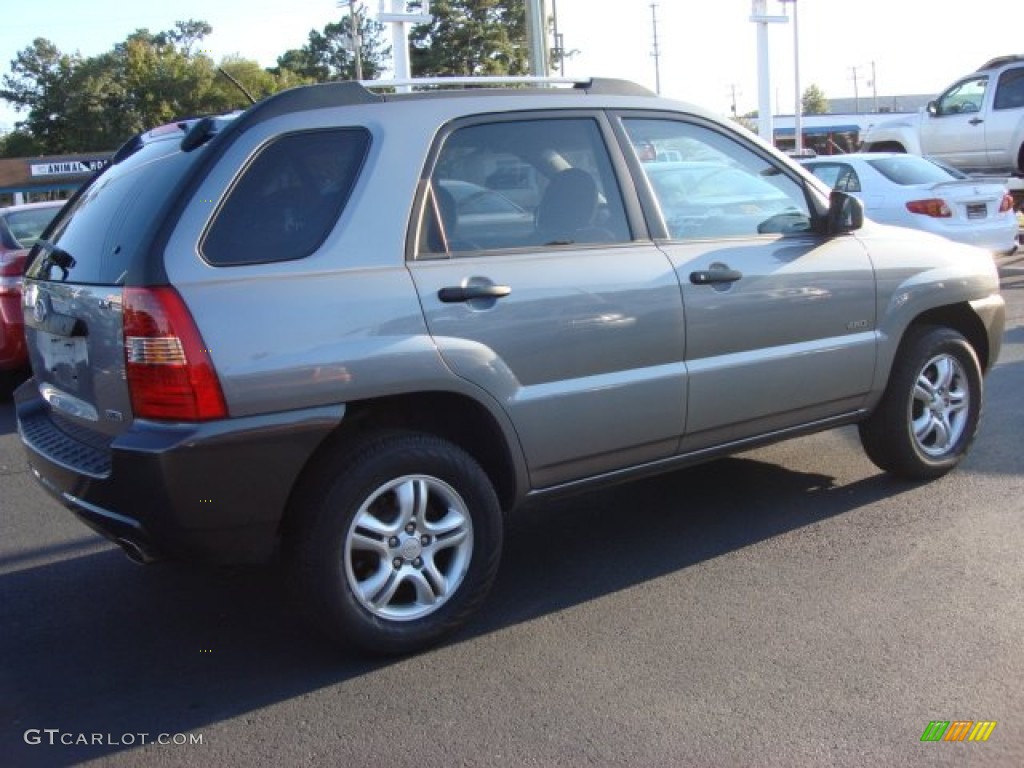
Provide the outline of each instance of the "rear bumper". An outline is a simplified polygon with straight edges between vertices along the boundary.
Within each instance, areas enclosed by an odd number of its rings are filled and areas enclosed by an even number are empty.
[[[933,232],[958,242],[976,246],[995,254],[1002,254],[1012,252],[1017,247],[1017,227],[1015,222],[1008,222],[992,221],[984,223],[972,224],[968,226],[961,222],[954,225],[947,225],[941,220],[935,220],[936,224],[930,228]]]
[[[39,397],[34,379],[16,390],[15,401],[19,432],[32,470],[42,486],[90,527],[124,547],[137,560],[147,561],[166,557],[217,562],[258,562],[270,559],[276,550],[281,521],[295,481],[319,444],[342,420],[345,406],[335,405],[200,424],[167,424],[139,421],[107,445],[85,438],[52,417],[49,405]]]

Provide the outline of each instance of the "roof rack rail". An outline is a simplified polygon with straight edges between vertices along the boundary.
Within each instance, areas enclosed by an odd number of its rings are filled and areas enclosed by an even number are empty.
[[[370,90],[387,88],[406,89],[448,89],[480,87],[497,87],[513,85],[522,85],[542,87],[569,86],[588,93],[596,93],[614,95],[638,95],[655,96],[653,92],[631,81],[611,78],[581,78],[526,76],[437,76],[433,77],[381,80],[363,80],[358,83]]]
[[[589,78],[583,79],[575,78],[528,76],[434,76],[397,79],[363,80],[359,81],[361,85],[369,89],[397,87],[422,88],[441,87],[450,87],[495,86],[521,84],[532,85],[574,85],[589,82]]]

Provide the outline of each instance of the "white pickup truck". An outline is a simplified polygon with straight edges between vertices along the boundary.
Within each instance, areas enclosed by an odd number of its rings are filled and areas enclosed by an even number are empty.
[[[861,151],[896,151],[931,156],[970,174],[1005,175],[1024,175],[1024,54],[994,58],[976,72],[960,79],[948,87],[920,113],[878,123],[863,134]]]

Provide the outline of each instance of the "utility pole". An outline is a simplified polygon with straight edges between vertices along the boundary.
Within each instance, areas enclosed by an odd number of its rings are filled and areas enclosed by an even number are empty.
[[[360,24],[358,18],[355,7],[358,0],[338,0],[337,6],[341,8],[348,7],[350,20],[351,29],[350,33],[352,42],[352,48],[354,56],[355,72],[355,79],[359,81],[363,80],[363,72],[361,50],[361,37],[359,29]]]
[[[563,35],[559,32],[558,19],[557,0],[552,0],[553,41],[554,45],[553,52],[557,57],[558,62],[559,74],[564,77],[564,66],[565,52]]]
[[[858,78],[859,65],[850,67],[852,74],[852,78],[854,90],[855,108],[855,113],[859,114],[859,101]]]
[[[736,83],[730,84],[731,102],[731,111],[734,119],[738,118],[737,103],[737,99],[738,93]]]
[[[876,67],[874,60],[871,63],[871,70],[872,74],[870,83],[872,90],[873,110],[877,114],[879,110],[878,106],[877,85]]]
[[[656,93],[660,94],[660,54],[658,34],[657,3],[650,3],[652,17],[653,39],[653,50],[651,55],[654,59],[655,67],[656,89]]]
[[[795,140],[794,149],[797,154],[801,153],[803,148],[802,103],[802,97],[800,85],[799,50],[798,12],[797,0],[780,0],[784,5],[792,3],[793,35],[794,83],[794,132]]]

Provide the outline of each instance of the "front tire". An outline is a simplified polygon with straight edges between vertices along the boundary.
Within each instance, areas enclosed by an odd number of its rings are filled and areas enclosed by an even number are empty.
[[[331,452],[301,490],[295,502],[295,520],[286,546],[302,601],[314,620],[339,642],[373,654],[400,654],[427,648],[456,630],[482,602],[496,575],[502,546],[503,520],[498,500],[487,475],[465,451],[451,443],[429,435],[410,433],[384,433],[362,439],[356,446]]]
[[[875,412],[859,426],[861,440],[868,457],[880,468],[900,477],[913,480],[930,480],[941,476],[953,469],[965,456],[976,434],[982,406],[982,377],[980,365],[973,349],[962,335],[948,328],[922,326],[909,329],[898,351],[886,391]]]

